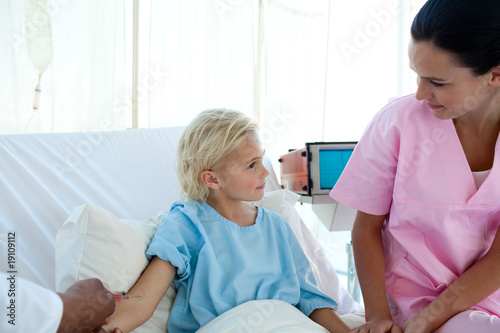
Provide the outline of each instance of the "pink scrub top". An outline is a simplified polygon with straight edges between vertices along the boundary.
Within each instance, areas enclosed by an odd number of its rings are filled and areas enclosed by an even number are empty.
[[[413,94],[391,102],[374,117],[359,142],[342,175],[330,194],[334,199],[343,204],[372,215],[388,214],[382,230],[385,253],[386,275],[386,287],[394,321],[401,325],[409,318],[417,314],[490,249],[500,223],[500,147],[497,140],[494,164],[490,173],[478,190],[458,137],[452,120],[441,120],[433,116],[425,102],[416,100]],[[500,292],[498,291],[472,308],[500,316]]]

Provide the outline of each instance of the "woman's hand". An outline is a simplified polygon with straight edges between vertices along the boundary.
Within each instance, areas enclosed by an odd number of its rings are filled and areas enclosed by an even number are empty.
[[[421,315],[417,315],[407,320],[403,326],[403,331],[406,333],[429,333],[433,331],[429,326],[429,320],[428,320]]]
[[[401,333],[403,332],[401,328],[391,320],[372,320],[374,321],[369,321],[365,324],[354,329],[349,332],[351,333]]]

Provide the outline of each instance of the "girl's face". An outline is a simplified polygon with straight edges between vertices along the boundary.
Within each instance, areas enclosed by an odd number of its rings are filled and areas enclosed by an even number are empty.
[[[488,86],[489,73],[479,76],[474,75],[469,68],[459,66],[454,58],[450,53],[438,48],[431,42],[413,42],[409,46],[410,67],[418,74],[417,82],[418,86],[416,96],[417,100],[425,100],[434,116],[440,119],[453,119],[462,117],[479,116],[486,113],[494,106],[492,90]]]
[[[265,179],[269,172],[263,165],[263,156],[264,152],[257,134],[250,134],[237,148],[226,157],[226,161],[219,173],[219,181],[220,185],[218,197],[235,201],[258,201],[264,196]]]

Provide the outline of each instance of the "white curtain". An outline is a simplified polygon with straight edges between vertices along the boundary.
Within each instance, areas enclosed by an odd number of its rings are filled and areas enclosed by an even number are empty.
[[[152,0],[150,12],[150,26],[140,25],[150,32],[149,64],[143,67],[139,79],[140,83],[148,79],[151,83],[143,89],[149,96],[149,101],[146,95],[139,101],[141,105],[149,104],[149,108],[140,110],[141,127],[150,127],[185,125],[198,113],[205,109],[222,107],[236,109],[253,116],[254,104],[254,20],[255,14],[252,1],[241,1],[232,5],[211,1],[202,0],[176,1]],[[147,55],[147,50],[141,50],[139,57]]]
[[[26,21],[27,1],[17,0],[2,0],[0,4],[0,70],[2,77],[0,84],[0,100],[4,101],[0,114],[0,134],[34,132],[56,132],[122,129],[130,126],[130,108],[124,106],[131,89],[126,87],[125,72],[125,22],[123,1],[71,0],[29,0],[40,2],[41,10],[37,15],[30,15]],[[39,70],[30,59],[26,46],[27,36],[26,26],[36,30],[49,19],[51,23],[53,58],[41,78],[41,95],[39,109],[33,110],[33,102],[34,90],[38,81]]]
[[[27,56],[24,26],[34,22],[24,22],[26,1],[0,0],[0,42],[1,68],[0,97],[4,102],[0,116],[0,134],[10,133],[101,130],[131,128],[132,124],[132,60],[139,68],[137,80],[138,127],[155,127],[185,125],[199,112],[207,108],[224,107],[240,110],[255,118],[260,123],[268,154],[278,157],[289,149],[303,147],[305,142],[357,140],[371,118],[390,98],[413,91],[412,78],[406,62],[406,46],[412,16],[425,1],[367,0],[357,1],[313,0],[145,0],[137,1],[139,8],[133,8],[133,1],[115,0],[42,0],[51,21],[53,57],[41,80],[42,92],[39,109],[33,112],[32,105],[34,89],[38,80],[38,71]],[[132,58],[132,10],[139,10],[139,41],[137,59]]]
[[[389,99],[400,94],[398,90],[398,50],[402,47],[405,51],[407,47],[398,40],[398,21],[403,2],[383,0],[372,0],[361,5],[356,1],[344,1],[337,3],[330,13],[331,26],[330,27],[328,75],[325,118],[325,141],[358,140],[364,128],[375,113],[386,104]],[[405,26],[404,34],[409,33],[409,27]],[[346,124],[358,124],[350,127]]]
[[[291,148],[302,148],[306,142],[323,141],[323,116],[325,109],[326,80],[327,76],[328,44],[329,0],[312,0],[307,2],[276,0],[269,0],[264,2],[263,21],[263,69],[262,80],[264,96],[261,120],[263,138],[270,156],[278,156],[286,152]]]
[[[259,121],[264,142],[270,156],[277,156],[291,148],[301,147],[307,140],[320,141],[322,137],[328,38],[328,0],[309,1],[304,9],[294,5],[301,2],[272,1],[171,1],[153,0],[151,4],[149,66],[143,67],[141,76],[149,79],[157,73],[147,98],[140,99],[140,105],[148,107],[140,109],[142,126],[149,127],[185,125],[199,112],[207,108],[224,107],[241,110]],[[139,49],[143,56],[147,51]]]
[[[297,0],[216,0],[212,1],[196,0],[173,1],[151,0],[143,3],[140,29],[148,40],[139,50],[140,69],[139,82],[139,127],[152,127],[184,125],[199,112],[207,108],[222,107],[238,109],[252,116],[259,122],[267,153],[277,158],[273,165],[279,171],[278,157],[290,149],[303,147],[306,142],[319,141],[347,141],[358,140],[370,119],[390,98],[411,92],[409,68],[405,62],[411,16],[422,4],[415,1],[376,0],[351,2],[328,0],[301,1]]]

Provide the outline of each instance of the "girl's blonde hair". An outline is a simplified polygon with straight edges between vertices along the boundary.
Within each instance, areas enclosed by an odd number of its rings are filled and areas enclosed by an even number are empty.
[[[211,109],[202,112],[187,125],[180,139],[177,154],[177,173],[182,190],[181,197],[185,200],[205,201],[207,199],[209,192],[208,188],[203,183],[201,179],[201,173],[206,170],[215,170],[221,168],[225,157],[241,144],[249,134],[258,132],[256,123],[251,119],[242,113],[237,111],[224,109]]]

